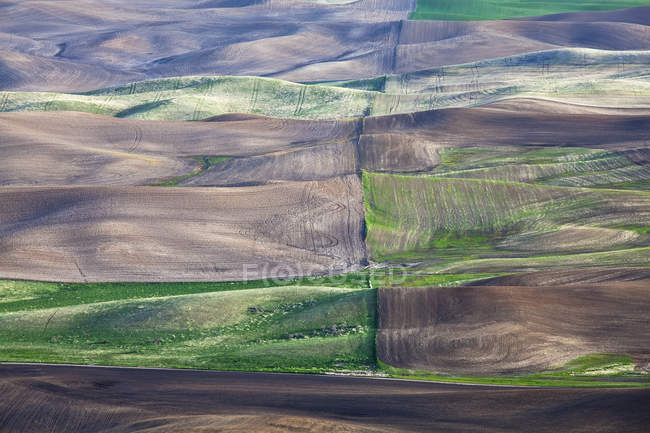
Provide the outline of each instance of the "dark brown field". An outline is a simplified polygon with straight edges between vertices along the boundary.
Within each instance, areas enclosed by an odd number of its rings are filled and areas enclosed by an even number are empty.
[[[501,388],[355,378],[254,373],[221,373],[213,372],[19,365],[0,365],[0,430],[4,433],[49,432],[54,433],[147,432],[151,433],[174,432],[356,432],[553,432],[564,431],[598,433],[645,432],[650,419],[647,409],[650,399],[650,390],[552,389]]]
[[[583,355],[594,353],[627,353],[646,366],[650,358],[649,310],[650,306],[649,287],[643,281],[611,284],[555,287],[502,287],[496,286],[437,288],[400,288],[379,290],[379,307],[378,356],[380,360],[394,366],[432,371],[476,374],[535,371],[562,364]]]
[[[582,269],[578,272],[574,269],[547,270],[532,272],[524,272],[516,274],[482,280],[468,284],[480,286],[484,285],[495,286],[553,286],[566,285],[609,284],[620,282],[636,282],[640,285],[645,284],[650,284],[650,268],[641,268],[627,267],[625,268]]]
[[[650,116],[646,110],[605,109],[570,105],[522,98],[488,105],[476,108],[455,108],[397,115],[364,118],[363,134],[383,134],[389,131],[393,134],[401,134],[434,143],[439,146],[459,147],[464,146],[564,146],[602,148],[613,150],[642,148],[647,149],[648,132],[650,128]]]

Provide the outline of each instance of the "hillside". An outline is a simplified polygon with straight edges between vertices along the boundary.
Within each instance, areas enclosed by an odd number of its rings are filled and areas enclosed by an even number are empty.
[[[192,189],[152,187],[4,187],[0,192],[0,200],[2,204],[0,270],[5,278],[69,281],[214,281],[237,280],[259,274],[256,278],[319,274],[358,268],[365,260],[365,249],[361,236],[363,216],[360,181],[354,175],[320,182],[291,182],[249,187]],[[29,260],[32,266],[24,267],[24,261]]]
[[[647,431],[650,370],[650,2],[646,0],[506,1],[500,0],[0,0],[0,364],[0,419],[1,433],[259,432],[558,432],[613,433]]]
[[[7,306],[10,311],[0,317],[0,346],[3,353],[11,354],[7,360],[21,360],[28,354],[41,362],[98,363],[102,364],[233,369],[316,371],[333,367],[337,363],[348,363],[350,368],[365,368],[374,362],[375,294],[368,290],[330,288],[313,286],[268,287],[239,290],[213,284],[213,288],[221,291],[195,294],[114,300],[44,309],[28,298],[46,293],[53,297],[62,296],[66,290],[83,290],[91,287],[70,285],[62,288],[54,283],[37,288],[22,284],[3,283],[5,289],[21,290],[20,295],[0,301],[0,308]],[[11,311],[21,300],[26,310]],[[110,293],[111,285],[103,288]],[[19,328],[20,332],[9,331]]]
[[[378,358],[393,366],[455,374],[500,374],[518,372],[543,371],[583,356],[595,353],[628,353],[637,364],[648,364],[648,337],[643,330],[647,326],[648,288],[644,283],[622,283],[615,286],[599,285],[560,287],[506,287],[492,286],[449,288],[392,288],[379,290]],[[632,370],[634,363],[628,359],[610,360],[609,369]]]
[[[231,113],[248,113],[280,118],[331,120],[414,112],[453,107],[473,107],[513,98],[534,98],[590,106],[650,109],[647,103],[650,92],[647,82],[649,51],[605,51],[580,48],[543,51],[403,74],[385,76],[366,80],[308,85],[261,77],[220,77],[202,76],[159,79],[79,93],[7,92],[1,96],[0,111],[73,111],[127,118],[155,120],[200,120]]]

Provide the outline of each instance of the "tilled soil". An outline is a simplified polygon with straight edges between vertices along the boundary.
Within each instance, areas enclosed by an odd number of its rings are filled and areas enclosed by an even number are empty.
[[[363,219],[360,178],[354,175],[317,182],[288,182],[257,186],[222,188],[89,187],[10,187],[0,189],[0,274],[3,278],[70,281],[210,281],[252,279],[345,272],[365,262],[365,248],[361,235]]]
[[[650,419],[647,407],[650,400],[650,391],[646,389],[547,389],[470,386],[344,377],[251,373],[74,367],[70,366],[0,365],[0,429],[3,433],[32,432],[72,433],[83,432],[439,432],[645,432]]]
[[[0,89],[44,91],[84,91],[151,78],[190,75],[232,75],[267,76],[302,82],[358,79],[507,56],[562,47],[580,47],[610,50],[647,50],[650,46],[647,26],[650,21],[650,8],[638,8],[621,11],[576,13],[514,20],[475,22],[407,21],[408,16],[415,8],[416,0],[366,0],[340,4],[292,0],[242,1],[210,1],[170,0],[153,3],[147,0],[87,0],[71,2],[29,1],[3,1],[0,20]]]
[[[643,359],[649,359],[650,335],[646,332],[650,325],[648,287],[643,281],[613,284],[542,287],[488,286],[437,288],[407,288],[379,289],[379,328],[377,342],[379,359],[392,366],[443,372],[482,374],[535,371],[562,364],[578,357],[593,353],[628,353]]]

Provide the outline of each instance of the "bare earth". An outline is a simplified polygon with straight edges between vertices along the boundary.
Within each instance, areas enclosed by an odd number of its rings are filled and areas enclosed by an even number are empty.
[[[445,147],[523,145],[592,147],[610,150],[647,149],[647,132],[650,128],[650,112],[640,109],[614,109],[578,106],[532,99],[513,99],[476,108],[460,108],[342,121],[317,121],[276,119],[251,115],[225,115],[208,122],[175,122],[132,120],[72,112],[32,112],[0,113],[0,186],[28,186],[81,185],[127,186],[144,185],[187,174],[201,165],[190,157],[215,156],[234,158],[182,183],[195,186],[224,186],[257,184],[281,180],[320,180],[357,173],[361,169],[376,171],[408,172],[429,170],[439,164],[438,148]],[[648,164],[647,157],[636,161],[642,165]]]
[[[485,387],[356,378],[254,373],[241,373],[18,365],[0,365],[0,431],[7,433],[46,431],[54,433],[105,432],[117,433],[122,432],[300,432],[522,432],[645,432],[650,419],[647,409],[650,391],[646,389],[538,389]]]
[[[393,366],[444,372],[483,374],[542,370],[591,353],[627,353],[646,362],[650,357],[650,336],[646,331],[650,325],[648,287],[643,281],[611,284],[555,287],[482,286],[478,287],[379,289],[379,309],[378,358]]]
[[[320,182],[290,182],[248,187],[222,188],[88,187],[10,187],[0,189],[3,216],[0,220],[0,270],[3,278],[70,281],[188,281],[257,279],[267,277],[340,272],[355,268],[365,262],[365,249],[361,235],[363,217],[360,179],[353,175]]]
[[[214,156],[240,158],[282,153],[329,143],[345,143],[356,137],[357,122],[333,122],[272,119],[258,116],[222,116],[218,122],[187,122],[141,121],[70,112],[26,112],[22,113],[0,113],[0,185],[26,186],[39,185],[77,185],[130,186],[147,184],[190,173],[201,164],[189,157]],[[318,167],[314,164],[307,164],[314,179],[329,176],[318,176]],[[252,177],[238,182],[253,182]],[[222,179],[221,184],[226,183],[227,177]]]
[[[243,1],[210,1],[170,0],[153,2],[146,0],[92,0],[47,2],[23,0],[0,2],[0,90],[83,91],[150,78],[189,75],[250,75],[276,77],[300,82],[344,80],[415,71],[436,66],[449,65],[562,47],[580,47],[610,50],[646,50],[650,48],[650,7],[599,13],[577,13],[517,20],[486,22],[405,21],[415,6],[415,0],[362,0],[342,6],[295,0]]]

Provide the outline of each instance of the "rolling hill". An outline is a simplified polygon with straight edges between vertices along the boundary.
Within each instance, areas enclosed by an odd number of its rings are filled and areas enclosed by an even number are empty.
[[[92,0],[70,1],[0,0],[0,362],[73,363],[117,366],[374,376],[416,380],[399,384],[389,381],[195,371],[183,378],[166,370],[79,370],[39,366],[0,367],[0,425],[30,431],[319,431],[485,431],[525,431],[645,431],[647,390],[608,390],[604,388],[650,388],[649,309],[650,245],[650,2],[638,0],[585,1],[275,0]],[[429,381],[511,386],[464,388]],[[25,418],[41,420],[33,429]]]

